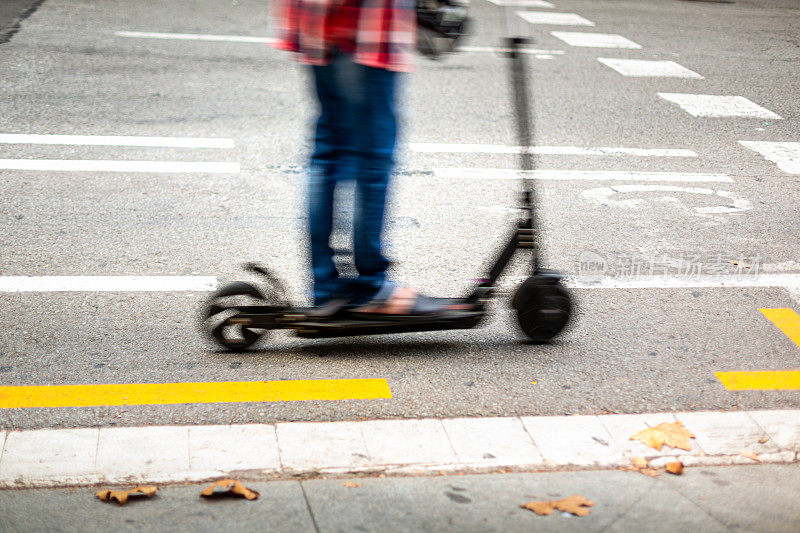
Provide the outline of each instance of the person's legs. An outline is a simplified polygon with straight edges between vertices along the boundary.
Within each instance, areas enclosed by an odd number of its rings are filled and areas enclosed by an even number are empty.
[[[358,142],[356,181],[356,201],[353,225],[353,247],[355,266],[359,275],[355,286],[360,296],[356,300],[365,301],[374,296],[386,282],[386,271],[390,264],[383,253],[382,233],[384,228],[387,195],[390,177],[394,162],[394,152],[397,134],[397,120],[395,106],[395,97],[398,73],[382,69],[360,66],[361,82],[364,91],[357,116],[356,134]]]
[[[354,165],[352,115],[348,87],[342,81],[342,71],[346,64],[339,54],[330,65],[312,67],[315,91],[319,103],[320,113],[317,121],[314,139],[314,150],[310,161],[308,197],[309,228],[314,304],[319,306],[345,292],[345,280],[340,278],[334,262],[334,253],[330,244],[331,234],[333,229],[334,197],[337,182],[344,179],[352,179]]]

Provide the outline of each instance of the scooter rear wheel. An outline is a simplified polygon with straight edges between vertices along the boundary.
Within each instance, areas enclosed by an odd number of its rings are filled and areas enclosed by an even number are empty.
[[[551,340],[561,332],[569,321],[572,310],[572,306],[569,293],[559,280],[549,276],[531,276],[524,281],[517,290],[512,300],[512,306],[516,311],[519,324],[522,330],[529,339],[536,342],[545,342]]]
[[[241,313],[237,307],[244,306],[264,305],[266,299],[256,287],[248,283],[242,282],[234,282],[220,288],[211,295],[204,316],[203,327],[206,331],[221,347],[233,351],[245,350],[254,344],[266,334],[268,330],[248,327],[241,324],[231,324],[230,319]]]

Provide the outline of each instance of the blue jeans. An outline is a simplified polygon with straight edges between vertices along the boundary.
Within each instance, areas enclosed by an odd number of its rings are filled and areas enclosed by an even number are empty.
[[[309,225],[314,303],[319,306],[337,297],[353,298],[354,303],[366,302],[384,285],[389,262],[384,255],[381,237],[384,225],[386,201],[390,174],[393,167],[397,130],[397,123],[394,100],[398,73],[357,64],[348,55],[336,52],[329,66],[311,66],[320,109],[315,132],[315,147],[310,161],[309,198]],[[334,193],[337,183],[355,180],[355,201],[353,217],[353,257],[357,278],[341,277],[334,262],[334,253],[330,243],[334,220]]]

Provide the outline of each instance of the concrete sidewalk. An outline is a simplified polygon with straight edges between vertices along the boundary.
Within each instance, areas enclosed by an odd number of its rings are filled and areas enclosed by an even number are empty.
[[[800,444],[800,411],[796,410],[773,411],[695,412],[586,416],[435,419],[233,425],[63,429],[0,432],[0,488],[22,488],[88,485],[103,483],[159,483],[199,481],[231,476],[247,476],[251,479],[328,475],[455,473],[471,474],[509,469],[527,471],[613,468],[630,465],[633,457],[644,457],[657,467],[678,459],[687,466],[796,462]],[[645,428],[678,421],[697,438],[690,439],[690,452],[666,447],[657,450],[629,437]]]
[[[800,464],[687,468],[682,477],[665,474],[655,478],[616,470],[596,471],[370,478],[350,478],[345,486],[343,478],[245,483],[262,494],[257,501],[223,498],[209,501],[198,497],[204,485],[164,486],[151,500],[136,500],[123,507],[98,501],[94,496],[95,488],[0,490],[0,531],[138,530],[176,531],[265,530],[286,532],[343,531],[399,532],[404,531],[677,531],[691,529],[704,532],[723,531],[795,532],[800,530]],[[579,518],[559,513],[542,517],[518,507],[525,502],[565,498],[576,493],[595,501],[589,516]]]

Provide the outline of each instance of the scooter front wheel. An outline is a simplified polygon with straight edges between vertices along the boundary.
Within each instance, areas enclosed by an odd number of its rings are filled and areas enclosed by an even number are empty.
[[[557,336],[565,327],[569,321],[572,310],[572,305],[569,293],[560,280],[558,276],[548,274],[531,276],[524,281],[517,290],[512,300],[512,306],[516,311],[519,324],[522,330],[529,339],[536,342],[546,342]]]
[[[268,330],[249,327],[240,323],[236,323],[236,316],[241,314],[243,307],[265,305],[265,298],[255,286],[244,282],[234,282],[220,288],[211,295],[204,313],[203,328],[221,347],[233,351],[245,350],[254,344],[266,334]]]

